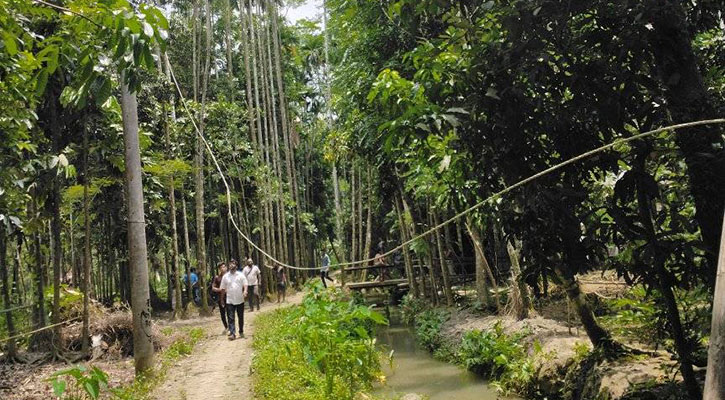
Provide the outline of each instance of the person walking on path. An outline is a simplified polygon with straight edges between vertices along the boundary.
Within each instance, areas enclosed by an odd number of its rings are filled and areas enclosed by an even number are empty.
[[[228,332],[228,326],[227,322],[225,305],[226,303],[224,290],[221,287],[222,280],[224,276],[227,272],[227,267],[224,262],[220,262],[217,267],[218,273],[214,278],[212,284],[212,290],[213,296],[217,302],[219,306],[220,316],[222,323],[224,327],[224,333]]]
[[[256,299],[257,307],[257,311],[261,310],[260,309],[260,303],[259,284],[260,280],[261,272],[258,266],[254,264],[251,258],[246,259],[246,265],[242,272],[247,279],[249,287],[249,306],[250,312],[254,312],[254,302]]]
[[[326,251],[325,251],[323,256],[322,259],[322,267],[320,270],[320,274],[322,282],[325,288],[327,288],[327,285],[326,280],[329,280],[334,283],[334,281],[329,275],[330,258]]]
[[[190,285],[192,289],[192,293],[191,294],[193,302],[198,306],[202,303],[199,294],[199,285],[197,272],[196,268],[191,268],[190,274],[184,277],[184,283],[190,282]]]
[[[223,276],[220,287],[226,295],[226,306],[227,320],[229,331],[229,340],[235,340],[235,313],[239,320],[239,337],[244,339],[244,333],[243,329],[244,323],[244,299],[247,295],[248,285],[247,279],[243,273],[237,270],[236,264],[231,264],[229,271]]]
[[[282,302],[286,302],[286,288],[288,284],[287,277],[285,270],[283,266],[277,263],[275,270],[277,282],[277,303],[280,304],[280,297],[282,300]]]

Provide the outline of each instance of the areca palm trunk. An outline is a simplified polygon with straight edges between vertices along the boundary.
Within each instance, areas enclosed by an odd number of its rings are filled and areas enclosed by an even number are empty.
[[[249,31],[250,27],[248,21],[251,23],[251,15],[249,15],[249,20],[245,17],[245,8],[249,14],[249,9],[246,9],[243,0],[239,0],[238,8],[239,7],[242,35],[242,42],[244,57],[245,78],[247,115],[249,127],[249,133],[253,148],[257,148],[256,128],[254,114],[254,101],[252,91],[252,86],[251,63],[250,59],[251,55],[249,49],[249,44],[251,35]]]
[[[89,196],[88,155],[89,150],[88,137],[88,130],[84,128],[83,143],[84,150],[83,159],[83,204],[84,226],[85,235],[84,236],[84,245],[82,289],[83,293],[83,314],[81,344],[81,350],[84,355],[88,356],[90,351],[89,303],[91,266],[90,220],[89,205],[90,201]]]
[[[125,82],[125,77],[121,75],[121,104],[123,119],[126,170],[125,170],[128,211],[128,231],[129,265],[132,274],[131,295],[131,300],[133,319],[133,331],[134,357],[136,374],[140,374],[153,367],[153,352],[151,325],[151,312],[149,304],[149,288],[145,223],[143,199],[142,176],[138,130],[137,104],[135,94],[131,93]]]
[[[198,281],[201,291],[201,312],[205,315],[209,313],[204,280],[204,276],[207,271],[207,266],[205,242],[205,236],[204,187],[204,145],[201,137],[199,135],[196,140],[195,159],[195,203],[197,242]],[[205,125],[205,112],[211,60],[211,37],[212,33],[211,28],[211,12],[209,1],[205,0],[206,27],[206,39],[204,69],[202,74],[201,101],[201,105],[199,119],[198,117],[200,133],[203,137]]]
[[[282,99],[277,97],[279,88],[275,88],[274,72],[274,68],[272,60],[272,34],[271,23],[275,18],[272,12],[271,2],[267,2],[267,13],[268,23],[266,24],[265,35],[267,67],[266,73],[268,80],[270,110],[271,142],[272,148],[271,155],[273,167],[277,182],[276,204],[277,212],[276,214],[278,258],[284,262],[287,262],[287,239],[286,224],[283,222],[286,218],[283,200],[283,190],[284,180],[282,172],[282,164],[279,146],[279,124],[277,112],[277,100],[282,101]],[[272,285],[271,290],[275,287]]]
[[[353,260],[359,259],[357,257],[357,247],[356,204],[357,183],[355,170],[354,163],[351,169],[351,187],[350,191],[351,195],[351,215],[350,213],[351,240],[350,259]]]
[[[368,258],[369,253],[364,253],[364,239],[365,231],[364,233],[363,206],[363,171],[362,173],[363,166],[359,164],[358,169],[358,186],[357,203],[358,201],[357,210],[357,217],[358,227],[357,232],[358,236],[357,240],[358,244],[358,257],[363,258]]]
[[[362,251],[362,258],[365,259],[370,257],[372,244],[372,219],[373,197],[372,172],[369,167],[366,174],[367,182],[367,208],[365,240],[365,244],[364,251]]]
[[[511,263],[511,269],[512,283],[518,294],[520,302],[515,310],[518,319],[522,320],[529,317],[529,312],[531,307],[531,303],[528,288],[523,280],[520,265],[520,260],[519,251],[513,246],[511,239],[507,243],[507,250]]]
[[[492,300],[486,278],[486,273],[487,262],[485,254],[483,241],[479,230],[474,224],[472,219],[470,218],[466,222],[466,227],[472,242],[473,242],[475,254],[475,279],[477,299],[480,303],[485,304],[489,307],[493,305]]]
[[[190,274],[191,258],[191,249],[189,237],[188,218],[186,202],[186,197],[183,193],[183,186],[182,189],[182,205],[183,227],[184,237],[185,255],[186,261],[185,266],[186,297],[187,305],[191,300],[191,283],[189,278]],[[186,312],[184,309],[184,313]]]
[[[275,64],[274,73],[276,77],[279,101],[280,115],[283,141],[285,149],[285,157],[287,180],[292,198],[295,202],[294,215],[294,219],[292,225],[293,258],[292,259],[295,264],[301,263],[300,254],[300,244],[298,240],[299,212],[299,197],[297,188],[295,167],[294,166],[294,148],[291,141],[290,124],[287,108],[287,99],[285,93],[283,78],[283,71],[281,61],[281,44],[278,22],[279,16],[276,2],[271,0],[270,4],[272,15],[272,35]]]
[[[418,298],[420,294],[419,293],[417,282],[414,272],[409,252],[408,246],[407,245],[402,248],[405,264],[405,268],[409,286],[414,297]],[[403,214],[400,198],[397,194],[395,197],[395,210],[397,215],[401,242],[405,243],[408,239],[407,230]]]
[[[7,238],[5,228],[4,226],[0,226],[0,281],[2,281],[2,291],[4,306],[6,309],[12,307],[8,275],[7,258]],[[17,356],[17,347],[14,339],[11,339],[6,342],[5,352],[7,353],[7,359],[14,360]],[[9,338],[16,334],[13,316],[11,312],[5,313],[6,326]]]
[[[227,64],[227,74],[229,90],[230,101],[234,101],[235,90],[234,89],[232,53],[231,38],[231,14],[232,16],[231,0],[225,0],[224,20],[225,38],[225,44]]]
[[[439,264],[443,282],[443,289],[446,300],[447,306],[451,307],[453,304],[453,297],[448,268],[446,266],[446,256],[444,251],[443,242],[441,238],[440,230],[435,230],[435,240],[437,247],[439,258]],[[437,211],[429,207],[435,226],[439,226],[439,219]]]
[[[171,277],[173,284],[173,319],[181,317],[183,312],[179,273],[179,264],[178,260],[179,256],[178,235],[176,210],[175,187],[175,180],[173,174],[169,178],[169,191],[168,195],[170,208],[169,212],[172,235],[171,262]],[[168,117],[165,112],[165,140],[168,153],[167,158],[171,159],[173,155],[170,138],[170,133]]]
[[[36,307],[35,328],[39,329],[45,326],[46,320],[44,293],[43,265],[43,261],[41,253],[40,234],[36,232],[32,234],[32,244],[34,256],[33,258],[36,282]],[[30,207],[31,215],[35,218],[37,211],[37,193],[30,202]]]

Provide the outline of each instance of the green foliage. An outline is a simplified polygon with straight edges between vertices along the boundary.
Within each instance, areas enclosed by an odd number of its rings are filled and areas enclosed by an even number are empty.
[[[313,285],[301,305],[278,310],[261,316],[256,320],[256,331],[253,346],[257,352],[253,362],[255,395],[260,399],[352,399],[358,392],[370,389],[372,382],[380,377],[380,355],[373,334],[375,326],[387,323],[381,315],[364,306],[341,300],[339,292],[325,290]]]
[[[450,315],[447,311],[440,309],[428,309],[420,313],[415,320],[416,336],[419,343],[431,351],[440,351],[444,345],[443,339],[441,335],[441,330],[445,322],[449,319]]]
[[[421,298],[417,298],[413,296],[409,293],[403,297],[400,305],[400,309],[403,322],[409,325],[413,325],[415,323],[416,319],[424,310],[429,308],[428,304],[425,300]]]
[[[100,395],[108,389],[108,375],[99,368],[94,366],[89,369],[82,365],[78,365],[67,369],[56,372],[49,379],[52,385],[55,396],[62,399],[73,400],[91,399],[93,400],[98,399]]]
[[[603,323],[615,334],[621,336],[628,336],[636,339],[644,343],[653,344],[660,343],[663,339],[664,332],[660,329],[663,316],[657,307],[653,298],[649,296],[644,287],[640,285],[633,288],[622,298],[609,299],[605,300],[605,305],[611,312],[601,318]]]
[[[466,332],[456,352],[457,361],[468,369],[495,379],[494,384],[500,390],[507,393],[513,391],[522,392],[534,376],[535,372],[533,361],[528,355],[522,340],[529,332],[521,332],[511,335],[505,333],[499,320],[491,329],[484,331],[475,330]]]
[[[83,297],[83,293],[65,284],[61,284],[60,288],[59,305],[60,315],[61,319],[71,318],[80,314],[82,310]],[[52,310],[54,289],[52,285],[45,287],[44,298],[47,310]]]

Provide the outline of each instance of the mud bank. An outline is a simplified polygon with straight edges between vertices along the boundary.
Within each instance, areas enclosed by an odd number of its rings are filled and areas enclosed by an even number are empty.
[[[583,329],[575,323],[576,319],[566,314],[566,300],[562,298],[547,302],[538,315],[520,321],[510,316],[485,315],[470,308],[427,308],[428,313],[419,311],[409,314],[417,316],[407,321],[415,324],[417,339],[429,342],[428,348],[438,357],[447,361],[467,366],[467,362],[461,354],[469,332],[499,332],[504,337],[511,338],[524,349],[526,359],[521,373],[513,376],[520,381],[502,385],[504,392],[513,392],[527,399],[602,400],[638,400],[652,399],[663,400],[684,398],[677,369],[677,364],[671,355],[665,351],[646,347],[625,338],[615,337],[618,341],[634,351],[616,358],[607,358],[598,351],[594,351]],[[435,313],[443,321],[438,328],[431,328],[435,323],[420,320]],[[497,379],[490,369],[485,369],[480,372],[487,378]],[[492,345],[486,352],[496,351],[496,345]],[[498,354],[487,354],[495,359]]]

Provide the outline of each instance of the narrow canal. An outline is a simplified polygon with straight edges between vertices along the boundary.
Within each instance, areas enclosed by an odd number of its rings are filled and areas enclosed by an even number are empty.
[[[381,329],[378,333],[379,342],[386,352],[394,349],[393,366],[385,365],[383,369],[387,379],[385,384],[376,388],[376,394],[382,395],[387,398],[393,398],[410,393],[421,395],[430,400],[489,400],[502,399],[494,388],[490,387],[484,379],[471,372],[457,366],[434,359],[430,353],[416,343],[414,331],[409,327],[393,324],[389,327]]]

